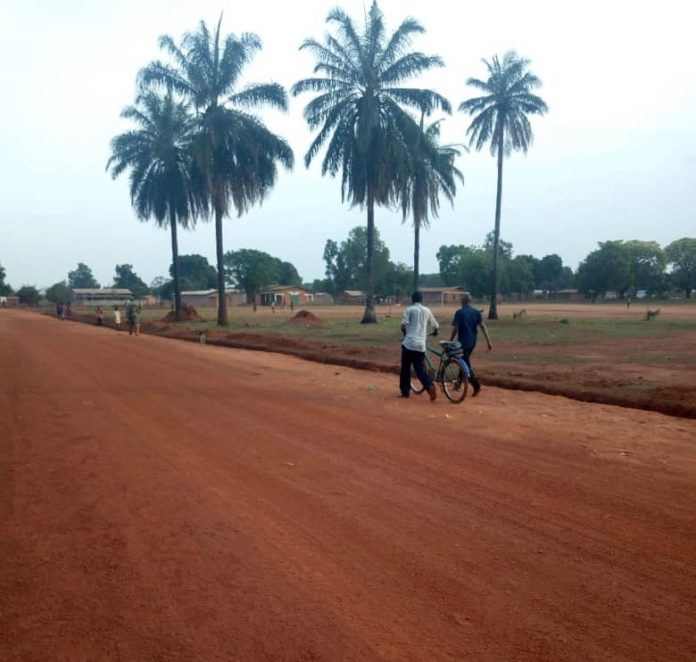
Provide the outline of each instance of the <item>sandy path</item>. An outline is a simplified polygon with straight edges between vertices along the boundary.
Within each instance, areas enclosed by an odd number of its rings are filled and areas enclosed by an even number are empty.
[[[696,652],[696,422],[533,394],[490,389],[461,405],[396,398],[395,377],[307,363],[298,359],[142,337],[15,312],[0,313],[0,660],[694,660]]]

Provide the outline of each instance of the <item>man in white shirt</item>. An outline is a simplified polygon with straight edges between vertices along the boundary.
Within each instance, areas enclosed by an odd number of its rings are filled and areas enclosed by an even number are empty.
[[[401,322],[401,328],[403,335],[400,380],[401,397],[410,397],[411,367],[412,364],[419,379],[429,394],[431,401],[436,399],[437,393],[435,385],[424,368],[424,364],[426,348],[426,338],[429,324],[433,329],[433,335],[437,335],[439,325],[429,308],[422,305],[422,293],[417,291],[412,294],[412,305],[405,310]]]

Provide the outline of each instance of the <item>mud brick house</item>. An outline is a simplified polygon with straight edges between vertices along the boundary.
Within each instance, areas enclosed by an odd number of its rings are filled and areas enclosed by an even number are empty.
[[[190,291],[181,292],[182,302],[192,306],[197,309],[210,308],[217,308],[218,302],[218,294],[217,289],[208,289],[210,290]],[[236,306],[246,304],[246,296],[243,291],[235,289],[227,289],[225,292],[226,302],[228,306]],[[174,297],[172,293],[172,307],[174,304]]]
[[[72,294],[72,308],[86,307],[126,305],[132,296],[131,290],[123,288],[76,288],[71,290]]]
[[[259,299],[261,305],[265,306],[269,306],[274,302],[277,307],[285,305],[289,306],[292,304],[293,307],[312,304],[315,296],[310,291],[300,286],[278,285],[273,285],[260,292]]]
[[[336,299],[337,303],[351,305],[361,305],[365,304],[366,296],[364,292],[355,290],[344,290],[337,295]]]
[[[466,289],[461,286],[452,286],[448,287],[423,287],[419,288],[423,295],[423,303],[427,305],[432,305],[436,304],[445,305],[456,305],[460,304],[461,295]]]

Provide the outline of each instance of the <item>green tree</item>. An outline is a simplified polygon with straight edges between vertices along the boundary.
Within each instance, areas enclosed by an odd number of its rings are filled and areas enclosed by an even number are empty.
[[[437,254],[441,278],[447,286],[462,286],[476,298],[482,298],[490,293],[491,282],[490,277],[491,265],[489,249],[472,246],[457,245],[441,246]]]
[[[296,268],[292,263],[280,260],[276,258],[278,265],[278,277],[277,282],[281,285],[299,285],[302,283],[302,279],[299,274]]]
[[[696,288],[696,238],[683,238],[673,242],[667,246],[665,250],[668,262],[671,266],[671,281],[675,287],[684,290],[686,298],[691,298],[692,290]]]
[[[27,285],[24,285],[17,290],[16,295],[19,299],[20,303],[32,306],[37,306],[40,296],[38,291],[36,287]]]
[[[518,298],[521,299],[530,293],[534,288],[535,279],[534,278],[534,267],[532,262],[527,255],[517,255],[508,263],[508,282],[509,292],[517,294]]]
[[[630,240],[623,243],[628,254],[631,267],[632,285],[635,290],[643,289],[651,293],[659,291],[664,285],[664,273],[667,262],[667,257],[665,252],[657,242],[651,241]]]
[[[205,290],[215,288],[217,284],[218,277],[216,268],[210,265],[206,257],[196,254],[178,256],[179,272],[182,283],[182,289],[187,290]],[[174,263],[169,268],[170,275],[173,277],[174,269]]]
[[[192,164],[191,154],[192,122],[186,105],[174,101],[170,92],[163,98],[148,90],[138,98],[135,105],[125,108],[121,116],[132,121],[137,128],[114,138],[111,144],[112,154],[107,165],[114,179],[129,168],[131,202],[139,219],[144,221],[154,217],[157,226],[170,228],[175,300],[175,320],[182,321],[181,291],[178,269],[178,242],[177,229],[180,224],[185,229],[195,222],[196,210],[191,176]]]
[[[135,298],[140,298],[148,294],[149,289],[145,282],[133,271],[133,266],[129,264],[115,265],[114,287],[119,288],[130,289]]]
[[[278,282],[280,261],[267,253],[252,249],[239,249],[241,250],[227,252],[224,257],[226,273],[226,281],[230,284],[244,290],[248,301],[255,301],[260,289]]]
[[[225,37],[221,35],[221,17],[213,33],[201,22],[197,31],[184,34],[179,46],[170,36],[160,36],[159,45],[171,57],[171,63],[153,62],[141,71],[139,77],[142,85],[161,85],[174,90],[190,101],[197,111],[197,134],[194,147],[198,199],[203,208],[212,211],[215,220],[218,300],[217,325],[227,326],[228,320],[225,292],[223,233],[222,222],[233,206],[240,216],[265,198],[276,183],[279,165],[292,170],[294,154],[286,141],[269,131],[259,117],[248,112],[266,105],[283,110],[287,110],[287,95],[283,87],[277,84],[253,84],[237,92],[237,87],[242,71],[262,45],[258,35],[246,33],[239,38],[231,34]]]
[[[60,281],[47,288],[45,295],[47,300],[53,303],[68,303],[72,301],[72,292],[65,281]]]
[[[480,150],[489,142],[491,154],[497,157],[498,172],[494,234],[497,240],[500,236],[500,227],[502,192],[503,158],[516,149],[526,153],[533,139],[533,135],[528,115],[534,114],[543,115],[548,109],[546,103],[531,91],[541,86],[541,80],[528,70],[529,60],[520,57],[513,51],[508,51],[501,62],[496,55],[489,61],[483,60],[489,74],[486,81],[469,77],[466,84],[481,91],[485,95],[465,100],[458,109],[469,113],[473,119],[466,133],[470,136],[470,144]],[[494,242],[492,254],[492,279],[491,296],[488,319],[497,319],[497,296],[499,288],[498,243]]]
[[[537,262],[534,274],[535,283],[537,287],[547,293],[554,295],[560,288],[561,280],[563,276],[563,262],[561,257],[556,254],[551,254],[543,257]]]
[[[8,296],[13,294],[13,290],[9,284],[5,282],[6,272],[4,268],[0,264],[0,296]]]
[[[99,284],[94,277],[91,268],[83,263],[78,263],[76,269],[68,273],[68,286],[72,289],[90,288],[93,289],[100,288]]]
[[[323,44],[313,39],[306,39],[300,48],[310,51],[316,59],[315,76],[296,83],[291,92],[295,95],[310,91],[319,94],[305,107],[304,116],[310,128],[319,131],[305,156],[305,165],[309,165],[323,145],[327,144],[321,172],[334,177],[340,173],[342,199],[367,210],[366,256],[362,261],[366,270],[365,279],[366,305],[362,323],[377,322],[373,301],[375,286],[375,205],[389,205],[399,200],[401,175],[408,156],[409,137],[417,130],[414,119],[403,109],[407,107],[429,112],[438,107],[450,113],[450,102],[430,90],[399,87],[407,80],[423,72],[443,65],[441,58],[409,50],[411,39],[425,30],[415,19],[405,19],[393,34],[388,35],[378,3],[373,2],[365,17],[364,28],[360,32],[352,20],[342,9],[337,8],[328,13],[327,22],[336,27],[335,34],[327,35]]]
[[[582,292],[591,297],[593,302],[599,296],[615,290],[622,299],[631,282],[631,264],[629,255],[622,241],[599,242],[599,248],[588,255],[584,261],[580,263],[576,276],[577,287]]]
[[[429,228],[431,215],[437,219],[439,210],[440,193],[453,205],[457,178],[463,183],[463,175],[454,165],[454,160],[460,153],[456,147],[451,145],[442,146],[438,144],[440,133],[440,122],[435,122],[424,128],[425,111],[422,111],[419,128],[409,139],[409,148],[410,156],[403,171],[400,196],[404,222],[410,212],[413,221],[414,235],[413,290],[417,290],[419,278],[420,230]]]

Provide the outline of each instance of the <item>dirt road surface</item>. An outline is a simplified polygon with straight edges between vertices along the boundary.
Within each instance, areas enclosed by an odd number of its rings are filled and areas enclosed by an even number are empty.
[[[0,311],[0,658],[4,660],[424,660],[695,660],[696,652],[696,422],[548,396],[489,388],[460,406],[420,397],[398,400],[395,377],[303,362],[291,357],[199,345],[67,323],[26,313]]]

